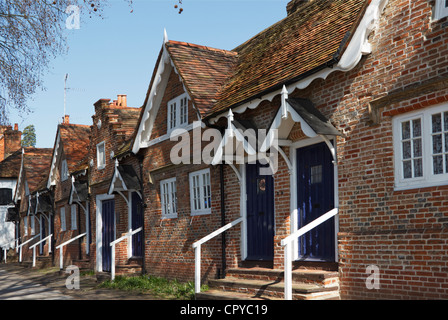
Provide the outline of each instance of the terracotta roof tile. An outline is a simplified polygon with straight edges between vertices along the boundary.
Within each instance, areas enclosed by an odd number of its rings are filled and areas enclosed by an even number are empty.
[[[31,194],[39,190],[42,186],[42,182],[43,180],[47,181],[51,163],[53,149],[49,148],[38,148],[28,147],[24,148],[23,159],[23,168],[26,180],[28,184],[29,190]]]
[[[70,173],[72,172],[79,163],[85,156],[86,151],[88,149],[90,142],[90,126],[86,125],[72,124],[68,124],[64,123],[59,125],[59,129],[61,140],[60,140],[63,147],[64,152],[66,156],[67,164]]]
[[[333,61],[336,55],[341,52],[343,41],[346,34],[356,28],[359,19],[369,1],[365,0],[313,0],[278,22],[231,51],[220,50],[181,42],[170,41],[165,44],[175,65],[187,88],[193,101],[203,115],[207,117],[243,103],[260,95],[277,89],[284,84],[298,79]]]
[[[177,70],[182,79],[187,85],[188,92],[195,106],[197,107],[201,114],[205,114],[216,102],[216,95],[221,89],[235,68],[237,61],[237,52],[222,50],[183,42],[171,41],[167,41],[166,47],[170,54]]]
[[[0,178],[16,178],[19,176],[21,163],[22,155],[22,150],[20,149],[9,156],[2,161],[0,163]]]

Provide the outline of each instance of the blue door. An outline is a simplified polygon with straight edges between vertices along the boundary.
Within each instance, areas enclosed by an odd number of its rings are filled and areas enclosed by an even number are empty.
[[[299,229],[334,208],[334,182],[332,156],[326,144],[322,143],[305,147],[297,150],[297,161],[298,175],[297,180],[298,184],[297,188],[298,192],[298,225]],[[299,239],[299,258],[304,259],[315,260],[334,261],[335,255],[335,233],[334,218],[332,218],[307,233]]]
[[[102,224],[103,222],[102,231],[102,267],[104,272],[111,272],[111,248],[110,243],[115,240],[115,224],[114,203],[114,199],[102,201]]]
[[[247,260],[273,260],[274,252],[274,187],[272,175],[260,175],[261,164],[246,164],[246,171],[247,201]]]
[[[143,211],[141,199],[137,192],[132,192],[132,218],[131,225],[133,231],[143,226]],[[143,232],[141,231],[132,236],[132,257],[143,257],[142,250],[142,240]]]

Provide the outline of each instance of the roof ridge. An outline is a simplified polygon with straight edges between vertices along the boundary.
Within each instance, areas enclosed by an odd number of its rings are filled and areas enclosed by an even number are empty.
[[[180,45],[189,46],[189,47],[205,49],[209,51],[213,51],[222,53],[234,56],[239,54],[237,52],[229,50],[216,48],[208,46],[202,45],[186,42],[171,40],[169,40],[168,43],[178,44]]]

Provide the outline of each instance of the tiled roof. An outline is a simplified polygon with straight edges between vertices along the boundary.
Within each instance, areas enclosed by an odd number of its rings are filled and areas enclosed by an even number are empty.
[[[343,50],[344,39],[348,33],[355,30],[359,19],[369,1],[365,0],[314,0],[305,4],[282,20],[268,28],[231,51],[212,49],[206,47],[171,41],[167,42],[166,46],[180,75],[183,79],[196,106],[208,117],[248,101],[260,95],[279,89],[284,84],[298,80],[333,62]]]
[[[47,181],[51,163],[53,149],[49,148],[38,148],[28,147],[24,148],[23,161],[23,168],[26,180],[31,194],[41,189],[43,180]]]
[[[206,114],[216,101],[216,95],[231,75],[236,66],[237,60],[237,52],[222,50],[183,42],[171,41],[167,41],[166,47],[180,76],[187,85],[188,92],[194,104],[202,114]]]
[[[9,156],[2,161],[0,163],[0,178],[17,178],[20,172],[20,168],[22,156],[22,150],[20,149]]]
[[[90,126],[86,125],[72,124],[62,123],[64,124],[59,124],[60,142],[62,144],[64,152],[66,156],[67,165],[70,173],[73,172],[81,160],[85,157],[86,151],[88,149],[90,142]]]

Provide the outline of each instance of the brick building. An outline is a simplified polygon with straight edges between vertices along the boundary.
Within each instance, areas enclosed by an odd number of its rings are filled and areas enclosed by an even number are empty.
[[[143,157],[146,208],[145,212],[146,268],[149,273],[191,279],[194,268],[192,243],[226,223],[242,220],[226,233],[225,245],[219,236],[202,247],[202,279],[209,279],[252,264],[278,270],[285,268],[285,239],[319,217],[329,219],[292,242],[295,274],[312,269],[337,271],[341,298],[447,298],[446,236],[448,155],[445,142],[448,119],[447,94],[447,40],[446,36],[447,6],[444,1],[313,1],[290,1],[287,17],[230,52],[165,39],[149,89],[132,151]],[[194,120],[202,121],[206,128],[219,128],[227,141],[234,141],[236,148],[228,152],[223,142],[217,150],[211,166],[204,164],[174,165],[169,157],[179,138],[170,140],[171,130],[181,128],[192,139]],[[203,177],[205,172],[211,178],[205,189],[211,188],[210,209],[204,216],[191,214],[196,203],[194,177]],[[261,175],[266,150],[277,159],[274,175]],[[253,146],[249,138],[237,134],[250,128],[264,130],[266,136]],[[320,286],[333,290],[333,280]],[[247,163],[256,154],[259,162]]]
[[[68,115],[65,115],[62,123],[58,125],[56,134],[51,163],[49,170],[48,178],[45,182],[44,189],[39,195],[49,197],[49,205],[43,210],[42,215],[47,217],[46,230],[50,230],[53,234],[52,245],[53,261],[60,262],[60,250],[55,250],[59,245],[63,244],[80,235],[86,233],[86,236],[82,237],[67,244],[63,249],[63,265],[69,265],[73,264],[75,260],[84,260],[89,252],[88,219],[88,214],[85,202],[72,201],[72,190],[74,185],[72,174],[78,171],[79,167],[82,163],[86,156],[86,151],[90,144],[90,126],[70,123]]]
[[[33,251],[29,250],[32,245],[41,239],[41,216],[36,212],[37,202],[36,193],[41,190],[47,181],[51,160],[52,152],[52,148],[42,148],[26,147],[22,149],[21,165],[14,196],[14,202],[18,211],[19,217],[18,230],[19,244],[24,244],[21,248],[22,254],[22,261],[31,261],[33,256]]]
[[[119,166],[116,158],[117,154],[122,154],[133,134],[140,115],[141,109],[127,106],[126,95],[118,95],[117,99],[111,102],[107,99],[101,99],[95,103],[95,113],[92,117],[91,136],[89,148],[88,167],[88,179],[91,233],[90,258],[90,267],[98,272],[111,272],[112,250],[110,243],[128,232],[132,225],[132,209],[137,209],[141,204],[140,182],[124,188],[120,182],[124,180],[124,185],[128,182],[128,176],[133,182],[136,177],[136,172],[140,172],[136,158],[124,159]],[[141,247],[141,238],[137,235],[132,238],[137,240],[128,244],[127,240],[118,244],[115,251],[117,266],[123,272],[132,271],[141,270],[140,264],[142,252],[133,251],[132,247]]]

